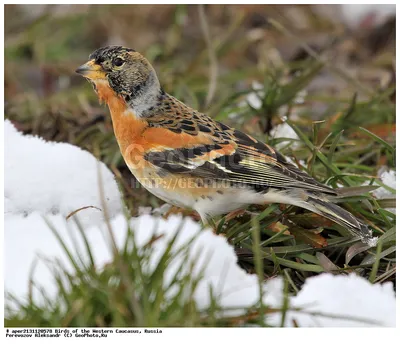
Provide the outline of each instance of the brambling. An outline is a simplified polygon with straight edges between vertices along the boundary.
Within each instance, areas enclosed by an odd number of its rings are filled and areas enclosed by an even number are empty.
[[[198,212],[204,223],[212,216],[231,212],[243,208],[250,204],[283,203],[304,208],[327,218],[350,230],[355,235],[364,238],[372,237],[368,227],[347,211],[328,200],[338,194],[335,190],[317,181],[285,159],[285,157],[272,147],[240,131],[214,120],[208,116],[188,106],[164,91],[153,67],[141,54],[132,49],[119,46],[107,46],[97,50],[89,56],[89,61],[75,70],[91,82],[100,100],[108,105],[111,115],[114,131],[123,157],[130,170],[139,182],[152,193],[163,200],[178,207],[191,208]]]

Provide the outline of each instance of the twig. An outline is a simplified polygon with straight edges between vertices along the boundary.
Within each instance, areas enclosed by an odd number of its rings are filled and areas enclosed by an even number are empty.
[[[210,62],[210,77],[208,91],[206,99],[206,107],[210,105],[214,97],[217,86],[218,72],[218,65],[215,50],[213,46],[207,21],[204,9],[204,5],[200,4],[198,7],[200,23],[206,43]]]

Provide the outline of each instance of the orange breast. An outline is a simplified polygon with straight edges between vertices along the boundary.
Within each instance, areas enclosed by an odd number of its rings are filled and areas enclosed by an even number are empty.
[[[175,133],[167,129],[159,127],[149,127],[147,121],[139,118],[128,108],[126,103],[123,98],[116,95],[107,82],[98,82],[96,86],[99,99],[107,104],[111,114],[114,131],[116,137],[122,154],[128,166],[135,169],[150,167],[149,163],[142,158],[149,150],[163,150],[166,148],[189,148],[201,144],[212,144],[212,137],[204,133],[200,133],[195,136],[184,133]],[[210,157],[215,153],[229,154],[235,149],[230,145],[226,145],[221,151],[209,153]]]
[[[107,82],[96,83],[97,93],[100,101],[104,101],[108,105],[111,115],[115,135],[122,154],[125,159],[129,158],[131,154],[139,154],[141,150],[135,149],[131,145],[137,145],[142,135],[146,128],[146,122],[137,117],[133,113],[129,113],[127,105],[123,98],[116,95],[114,91],[110,88]]]

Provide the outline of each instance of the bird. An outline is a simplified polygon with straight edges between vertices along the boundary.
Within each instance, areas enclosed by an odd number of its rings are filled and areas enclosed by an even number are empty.
[[[279,151],[267,144],[241,131],[217,121],[185,104],[164,91],[154,68],[144,56],[133,49],[121,46],[106,46],[93,51],[86,63],[75,70],[91,83],[101,103],[106,103],[110,111],[113,128],[120,150],[126,164],[133,175],[146,189],[159,198],[174,206],[193,209],[198,213],[205,224],[215,216],[240,210],[251,204],[281,203],[300,207],[322,216],[348,229],[352,235],[360,237],[364,242],[373,236],[371,230],[358,218],[332,201],[338,194],[338,189],[334,189],[318,181],[286,159]]]

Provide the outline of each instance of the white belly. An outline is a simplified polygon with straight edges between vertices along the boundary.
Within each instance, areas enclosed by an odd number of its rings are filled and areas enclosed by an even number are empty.
[[[215,193],[210,196],[213,199],[209,199],[207,196],[205,199],[198,199],[193,208],[199,213],[202,218],[216,215],[225,214],[245,207],[250,204],[260,204],[265,203],[261,194],[258,194],[252,190],[242,188],[238,189],[234,188],[230,188],[228,189],[222,189],[223,194]]]
[[[152,194],[168,203],[179,207],[186,208],[193,208],[195,201],[194,197],[188,192],[187,193],[183,192],[178,193],[176,192],[171,192],[171,187],[173,190],[173,185],[167,185],[168,181],[163,180],[159,177],[155,171],[142,171],[140,176],[135,169],[131,168],[129,169],[142,186]]]
[[[168,185],[166,181],[160,178],[155,171],[142,172],[140,177],[135,169],[130,170],[143,187],[156,196],[166,202],[179,207],[193,209],[198,212],[204,222],[209,217],[228,213],[245,207],[251,204],[282,203],[298,205],[297,199],[300,196],[292,197],[283,190],[270,189],[265,193],[258,193],[249,188],[243,187],[220,187],[207,189],[204,194],[191,191],[190,188],[174,187],[174,185]]]

